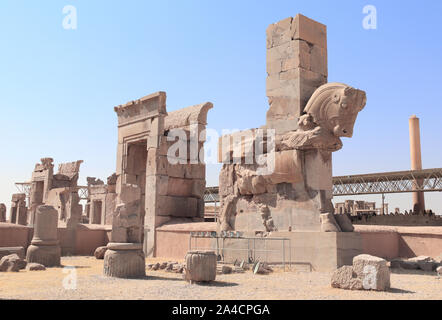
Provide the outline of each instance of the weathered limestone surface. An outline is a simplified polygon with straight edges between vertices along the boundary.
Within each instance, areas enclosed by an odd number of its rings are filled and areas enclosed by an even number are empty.
[[[352,290],[369,290],[386,291],[390,289],[390,271],[387,265],[387,261],[383,259],[366,254],[362,254],[353,258],[353,266],[344,266],[338,269],[333,273],[331,281],[331,287]]]
[[[26,267],[27,263],[24,259],[20,258],[17,254],[10,254],[12,255],[5,256],[0,259],[0,272],[19,272],[19,270],[23,269]]]
[[[206,139],[205,132],[208,111],[214,106],[208,102],[167,113],[166,108],[166,92],[159,92],[114,108],[118,116],[118,143],[116,181],[116,193],[115,206],[139,201],[139,214],[141,221],[141,240],[144,244],[144,252],[150,256],[155,256],[155,229],[160,226],[175,219],[202,220],[204,214],[205,166],[200,156],[203,152],[203,145]],[[118,234],[118,226],[114,232]]]
[[[104,256],[108,248],[106,247],[108,246],[103,246],[96,248],[96,250],[94,251],[94,255],[96,259],[104,259]]]
[[[190,251],[186,254],[185,261],[186,259],[185,272],[185,280],[192,282],[208,282],[216,280],[217,262],[217,258],[215,252],[211,251]]]
[[[363,290],[362,280],[357,277],[357,275],[354,271],[352,266],[343,266],[335,271],[332,276],[331,283],[332,288],[338,288],[350,290]]]
[[[221,230],[266,231],[340,232],[353,230],[350,222],[341,218],[339,223],[335,220],[332,202],[332,153],[342,148],[341,137],[352,137],[353,129],[358,113],[364,108],[366,101],[366,93],[342,83],[327,83],[327,39],[325,26],[300,14],[293,18],[288,18],[271,25],[267,30],[267,93],[270,107],[267,113],[267,124],[259,129],[246,130],[223,136],[219,140],[218,160],[223,163],[219,181],[221,201],[221,212],[219,221]]]
[[[357,115],[365,105],[365,93],[341,83],[329,83],[316,90],[308,102],[305,110],[306,114],[300,118],[298,130],[275,136],[275,150],[267,151],[252,164],[237,161],[229,155],[235,154],[235,145],[223,151],[220,158],[224,163],[220,176],[221,215],[220,224],[221,230],[256,230],[269,231],[265,220],[261,222],[257,213],[264,207],[267,213],[261,216],[266,219],[272,219],[276,230],[313,231],[321,231],[320,215],[328,213],[328,219],[322,231],[341,232],[340,227],[333,216],[334,210],[331,200],[332,196],[332,176],[331,153],[342,148],[341,137],[352,137],[353,128]],[[244,152],[237,152],[240,156],[255,152],[258,147],[256,143],[252,150],[243,144],[238,144]],[[342,220],[346,232],[352,230],[347,221]],[[231,138],[227,136],[219,140],[223,146]],[[258,159],[267,159],[261,164]],[[264,138],[264,144],[270,144]],[[256,139],[256,135],[251,138]]]
[[[108,248],[104,256],[104,275],[112,277],[123,278],[137,278],[145,276],[145,256],[142,250],[142,245],[139,244],[128,247],[123,244],[120,246],[116,243],[112,243]]]
[[[340,227],[337,223],[335,219],[333,214],[329,213],[325,213],[327,214],[321,214],[320,218],[321,220],[321,231],[324,232],[340,232],[342,231]]]
[[[298,129],[297,123],[309,98],[317,88],[327,82],[327,47],[326,26],[299,14],[295,17],[285,19],[268,27],[267,32],[267,96],[269,100],[270,109],[267,113],[267,126],[277,129],[278,134]]]
[[[364,289],[368,290],[373,289],[371,290],[385,291],[390,288],[390,271],[386,260],[381,258],[365,254],[357,256],[353,259],[353,270],[362,281]]]
[[[27,250],[26,260],[29,262],[39,263],[47,267],[54,267],[60,265],[61,250],[57,236],[58,212],[51,206],[40,205],[42,206],[37,207],[34,225],[34,235],[30,245]]]
[[[352,232],[354,231],[354,227],[351,221],[347,215],[345,214],[335,214],[334,216],[337,223],[340,227],[343,232]]]

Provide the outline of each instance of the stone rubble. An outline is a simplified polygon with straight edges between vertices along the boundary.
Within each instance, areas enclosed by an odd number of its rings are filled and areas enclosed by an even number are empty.
[[[23,259],[22,259],[16,254],[11,254],[0,259],[0,272],[18,272],[21,270],[26,268],[27,262]]]
[[[42,271],[46,270],[46,267],[44,265],[37,263],[28,263],[26,267],[26,270],[29,271]]]
[[[106,246],[103,246],[96,248],[94,252],[94,255],[96,259],[104,259],[105,254],[107,250],[107,247]]]
[[[387,261],[381,258],[365,254],[361,254],[353,258],[353,266],[344,266],[338,269],[332,274],[331,285],[334,288],[338,288],[350,290],[364,290],[387,291],[390,289],[390,271],[387,265]]]

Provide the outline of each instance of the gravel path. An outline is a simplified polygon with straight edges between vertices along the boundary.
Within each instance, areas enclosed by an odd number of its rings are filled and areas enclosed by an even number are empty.
[[[186,300],[213,299],[242,299],[246,300],[263,299],[371,299],[409,299],[442,300],[442,279],[438,279],[435,274],[418,271],[394,271],[391,275],[392,289],[388,292],[349,291],[330,288],[331,273],[309,272],[287,272],[277,271],[269,275],[255,275],[249,271],[241,274],[218,275],[216,282],[206,285],[191,285],[184,281],[181,274],[170,273],[163,271],[147,271],[147,278],[133,280],[109,278],[102,276],[103,260],[97,260],[92,257],[62,257],[63,266],[75,266],[75,269],[51,268],[45,271],[28,272],[23,270],[18,273],[0,273],[0,299],[119,299],[182,299]],[[75,277],[75,272],[77,280],[75,289],[69,280]],[[161,259],[147,259],[146,263],[159,262]]]

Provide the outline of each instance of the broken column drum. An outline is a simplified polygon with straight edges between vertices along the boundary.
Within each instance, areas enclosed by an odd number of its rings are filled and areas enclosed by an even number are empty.
[[[123,278],[136,278],[145,276],[145,257],[143,252],[141,243],[109,243],[107,246],[107,250],[104,257],[104,275],[112,277]]]
[[[26,260],[30,263],[32,262],[41,264],[47,267],[60,266],[60,261],[61,251],[57,237],[58,212],[53,206],[38,206],[36,211],[34,227],[34,235],[30,245],[27,250]]]
[[[216,280],[217,259],[216,254],[212,251],[189,251],[185,258],[186,262],[185,269],[185,280],[192,282],[207,282]]]

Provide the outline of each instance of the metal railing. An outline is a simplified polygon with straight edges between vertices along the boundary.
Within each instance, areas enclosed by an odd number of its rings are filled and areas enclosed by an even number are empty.
[[[191,232],[189,240],[189,251],[194,250],[214,250],[220,262],[226,262],[225,257],[230,255],[232,259],[243,261],[250,264],[258,262],[262,262],[269,263],[269,255],[273,254],[279,256],[281,261],[271,262],[273,264],[282,264],[284,270],[286,270],[286,266],[287,264],[290,271],[292,265],[291,252],[291,244],[289,238],[252,237],[245,237],[239,232],[222,232],[220,235],[215,232]],[[214,240],[214,246],[206,247],[199,247],[197,241],[202,238]],[[268,246],[269,241],[273,243],[280,241],[281,245],[272,246]],[[232,241],[231,245],[226,246],[225,242]],[[285,254],[288,249],[288,258]],[[246,241],[248,245],[244,245]],[[239,256],[235,254],[237,252]],[[192,246],[192,241],[194,242]]]

